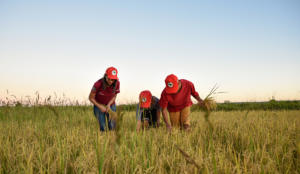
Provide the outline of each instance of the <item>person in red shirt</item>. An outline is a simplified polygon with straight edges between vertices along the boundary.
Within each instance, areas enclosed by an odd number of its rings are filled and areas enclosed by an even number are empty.
[[[111,111],[116,111],[116,106],[115,101],[118,93],[120,93],[120,83],[118,79],[118,73],[117,69],[113,67],[109,67],[106,71],[103,78],[102,78],[95,82],[89,95],[89,99],[94,105],[94,114],[95,116],[98,120],[100,127],[100,131],[105,131],[106,121],[107,119],[108,123],[108,127],[110,131],[111,130],[114,129],[116,124],[114,120],[110,119],[108,112],[109,109],[113,110]]]
[[[178,80],[177,76],[173,74],[171,74],[166,77],[165,82],[166,86],[163,91],[162,90],[161,97],[159,103],[162,109],[162,114],[166,125],[169,131],[171,131],[173,125],[174,126],[179,127],[188,130],[190,126],[190,119],[189,121],[190,109],[191,105],[193,104],[191,100],[191,95],[197,100],[199,105],[201,106],[203,105],[203,101],[200,97],[193,84],[193,83],[187,80],[183,79]],[[169,111],[169,115],[171,123],[172,124],[169,123],[167,115]]]

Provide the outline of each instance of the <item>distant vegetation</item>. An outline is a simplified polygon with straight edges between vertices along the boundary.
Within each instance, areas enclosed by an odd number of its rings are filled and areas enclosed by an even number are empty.
[[[0,98],[0,106],[16,106],[20,107],[27,106],[52,106],[59,107],[76,106],[84,108],[90,108],[92,104],[88,101],[80,102],[76,100],[72,100],[68,98],[64,95],[59,97],[55,94],[54,96],[49,96],[42,98],[37,91],[34,97],[17,98],[15,95],[10,95],[7,91],[7,97]],[[300,110],[300,100],[288,101],[278,101],[274,99],[269,100],[271,101],[261,102],[234,102],[226,101],[223,103],[217,103],[216,111],[233,111],[256,110]],[[131,103],[127,104],[116,105],[120,107],[127,111],[136,111],[137,103]],[[203,111],[203,108],[201,108],[195,104],[192,107],[192,111]],[[217,89],[216,87],[212,90]]]
[[[300,101],[279,101],[271,100],[267,102],[247,102],[227,103],[217,103],[217,107],[216,110],[219,111],[234,111],[253,110],[300,110]],[[136,107],[136,104],[128,104],[126,105],[122,105],[122,107],[129,111],[135,111]],[[192,111],[196,111],[201,110],[203,109],[197,106],[198,105],[193,105],[192,107]]]
[[[217,106],[217,110],[222,111],[226,111],[245,110],[300,110],[300,101],[279,101],[271,100],[268,102],[249,102],[231,103],[218,103]],[[194,106],[193,109],[197,110],[197,107]]]
[[[300,101],[278,101],[272,100],[268,102],[247,102],[225,103],[217,103],[216,111],[234,111],[255,110],[300,110]],[[44,103],[36,105],[34,106],[40,106],[40,107],[44,106],[61,107],[76,107],[85,108],[87,109],[92,107],[91,105],[86,103],[84,104],[80,104],[77,102],[71,102],[67,104],[59,104],[55,105]],[[122,104],[117,106],[117,108],[120,107],[127,111],[136,111],[137,104],[133,104]],[[8,105],[2,104],[2,108],[4,106],[15,106],[20,107],[27,106],[29,105],[25,105],[20,102],[14,102],[16,103],[11,103]],[[203,108],[200,108],[198,105],[194,104],[191,109],[193,111],[203,111]]]

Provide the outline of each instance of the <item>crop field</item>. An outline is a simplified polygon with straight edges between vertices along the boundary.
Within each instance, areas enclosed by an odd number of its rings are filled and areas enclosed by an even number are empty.
[[[194,111],[191,115],[191,131],[187,132],[176,129],[168,133],[163,122],[158,129],[151,128],[137,133],[136,128],[135,111],[123,111],[119,114],[117,130],[103,133],[99,133],[99,127],[91,107],[72,106],[64,107],[53,106],[13,107],[2,106],[0,110],[0,173],[116,173],[229,173],[292,173],[300,173],[300,110],[264,111],[220,111],[212,112],[209,118],[211,127],[204,118],[204,112]]]

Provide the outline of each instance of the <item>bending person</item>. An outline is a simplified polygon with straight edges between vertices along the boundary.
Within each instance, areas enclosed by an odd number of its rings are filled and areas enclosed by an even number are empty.
[[[187,80],[183,79],[178,80],[177,76],[173,74],[171,74],[166,77],[165,82],[165,87],[161,94],[161,97],[159,102],[162,109],[162,113],[166,126],[170,132],[173,126],[182,128],[186,130],[190,129],[190,122],[189,117],[190,113],[190,109],[192,105],[191,96],[192,96],[197,100],[199,105],[203,105],[203,101],[200,97],[198,93],[195,89],[193,83]],[[168,118],[168,112],[170,118],[171,124],[169,123]]]
[[[142,91],[139,96],[139,103],[137,106],[136,116],[137,122],[137,131],[138,131],[142,128],[148,128],[149,126],[154,127],[158,127],[160,122],[160,112],[161,110],[159,104],[159,100],[157,97],[153,96],[149,90],[144,90],[146,91]]]
[[[108,126],[109,130],[110,130],[114,129],[116,124],[115,120],[111,119],[109,114],[108,113],[109,109],[113,110],[111,111],[116,111],[116,106],[115,101],[118,93],[120,93],[120,83],[118,79],[118,73],[117,69],[113,67],[109,67],[106,71],[103,78],[102,78],[95,82],[89,95],[89,99],[94,105],[94,114],[98,121],[100,127],[100,131],[105,131],[106,126],[106,122],[108,122]]]

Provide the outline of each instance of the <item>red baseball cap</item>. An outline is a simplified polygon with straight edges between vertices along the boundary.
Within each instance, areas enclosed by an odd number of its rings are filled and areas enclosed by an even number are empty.
[[[140,107],[143,108],[149,108],[151,104],[152,95],[150,91],[149,90],[145,90],[141,92],[139,96],[140,103]]]
[[[178,90],[178,79],[176,75],[172,74],[171,74],[167,76],[165,80],[166,88],[165,86],[166,93],[171,94],[176,93]]]
[[[106,74],[109,79],[118,79],[117,75],[118,73],[117,69],[113,67],[110,67],[106,69]]]

